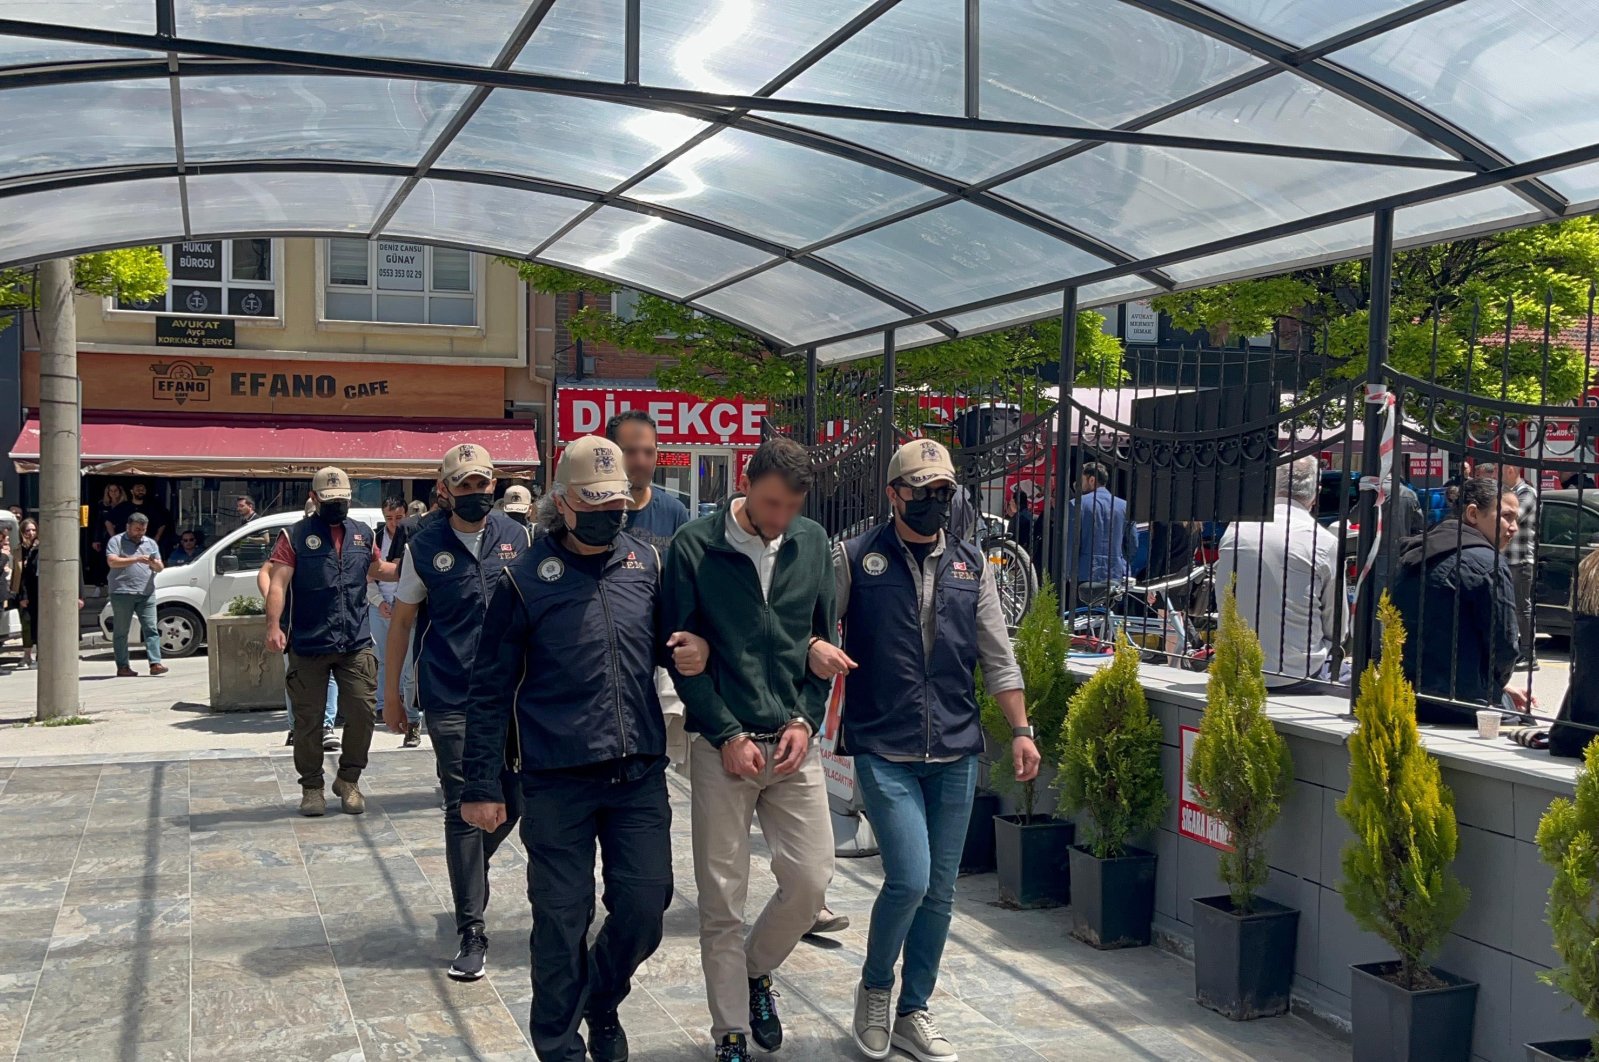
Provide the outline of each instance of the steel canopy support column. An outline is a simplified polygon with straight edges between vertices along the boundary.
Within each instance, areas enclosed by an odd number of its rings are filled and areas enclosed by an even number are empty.
[[[37,718],[42,720],[79,714],[79,592],[80,422],[76,327],[72,259],[52,259],[39,265],[37,287],[38,324],[40,335],[40,629],[35,636],[38,654]]]
[[[807,446],[814,447],[818,442],[817,386],[818,374],[817,351],[815,347],[807,349],[806,359],[805,435],[804,440]]]
[[[1389,349],[1394,231],[1393,210],[1385,209],[1375,212],[1370,277],[1368,352],[1365,380],[1365,400],[1361,468],[1362,478],[1380,475],[1382,437],[1386,392],[1382,373]],[[1355,607],[1352,636],[1352,697],[1358,693],[1362,673],[1372,658],[1372,643],[1378,596],[1382,588],[1377,585],[1375,568],[1360,584]],[[1377,541],[1378,493],[1375,489],[1359,491],[1357,565],[1363,566]],[[1388,528],[1386,533],[1393,534],[1398,529]]]
[[[1050,527],[1052,537],[1050,554],[1046,566],[1057,587],[1063,609],[1070,611],[1074,605],[1066,588],[1070,582],[1069,540],[1066,516],[1071,496],[1070,490],[1072,445],[1070,427],[1071,412],[1070,398],[1076,373],[1077,345],[1078,289],[1068,286],[1063,293],[1061,320],[1062,333],[1060,341],[1057,410],[1056,414],[1053,516]]]
[[[881,389],[879,437],[877,459],[877,484],[886,485],[888,466],[896,445],[895,417],[895,393],[897,372],[896,355],[896,332],[892,328],[884,332],[883,373]],[[886,520],[890,516],[886,492],[879,489],[877,496],[876,512],[879,520]]]

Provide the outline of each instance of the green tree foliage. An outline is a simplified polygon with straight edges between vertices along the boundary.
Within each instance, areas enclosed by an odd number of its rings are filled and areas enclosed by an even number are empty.
[[[1546,298],[1553,332],[1579,324],[1587,314],[1589,286],[1599,275],[1599,219],[1584,217],[1489,236],[1400,252],[1395,255],[1389,360],[1400,372],[1435,380],[1457,390],[1535,404],[1559,404],[1579,396],[1585,379],[1582,347],[1553,342],[1545,374],[1542,339]],[[1362,261],[1313,268],[1270,279],[1242,281],[1154,298],[1153,304],[1181,328],[1252,336],[1271,331],[1279,317],[1299,321],[1334,360],[1332,378],[1353,378],[1364,370],[1369,318],[1369,267]],[[1439,350],[1435,368],[1431,346],[1437,329]],[[1504,343],[1514,304],[1512,342]]]
[[[1438,763],[1421,745],[1415,719],[1416,698],[1413,689],[1403,676],[1401,664],[1405,635],[1398,611],[1385,592],[1378,608],[1383,629],[1380,662],[1367,666],[1355,706],[1356,728],[1349,739],[1350,775],[1348,792],[1337,808],[1354,834],[1342,853],[1344,904],[1360,927],[1377,934],[1398,953],[1400,987],[1413,990],[1429,984],[1428,963],[1465,907],[1469,895],[1450,870],[1459,841],[1451,791],[1442,782]]]
[[[802,354],[780,354],[774,345],[739,327],[699,313],[664,298],[641,293],[628,316],[615,314],[607,298],[584,307],[566,323],[572,337],[664,359],[657,373],[658,386],[708,397],[752,394],[778,399],[804,393],[806,368]],[[946,395],[988,393],[994,384],[1059,359],[1060,323],[1057,319],[897,352],[896,365],[900,386],[914,405],[915,390]],[[1078,317],[1077,351],[1078,382],[1084,385],[1116,387],[1126,379],[1121,341],[1102,332],[1103,315],[1087,310]],[[536,291],[547,293],[589,293],[602,296],[622,289],[617,285],[576,272],[515,259],[500,258]],[[1035,378],[1031,385],[1013,382],[1014,392],[994,396],[1017,402],[1030,412],[1041,407],[1041,384]],[[873,357],[850,363],[852,370],[869,375],[882,361]],[[830,390],[824,379],[819,390]]]
[[[141,301],[161,295],[167,290],[168,272],[160,247],[136,247],[79,255],[74,260],[74,281],[78,290],[86,294]],[[0,270],[0,311],[32,309],[36,304],[36,274],[32,266]],[[11,319],[0,312],[0,329],[9,325]]]
[[[1228,827],[1233,851],[1219,854],[1219,874],[1229,888],[1233,908],[1242,914],[1251,912],[1255,895],[1268,879],[1266,835],[1279,816],[1293,776],[1288,744],[1265,715],[1264,655],[1257,636],[1240,617],[1233,588],[1229,586],[1223,598],[1220,622],[1208,676],[1207,703],[1188,769],[1204,810]]]
[[[1024,697],[1042,762],[1057,762],[1060,753],[1068,707],[1076,684],[1066,668],[1068,637],[1060,615],[1057,591],[1047,580],[1017,630],[1014,646],[1015,655],[1023,677]],[[1011,725],[995,699],[986,691],[979,673],[978,698],[984,727],[996,747],[1004,751],[990,774],[991,782],[998,791],[1019,792],[1023,813],[1030,821],[1037,806],[1038,778],[1026,783],[1017,783],[1011,751],[1013,741]]]
[[[1071,815],[1085,810],[1090,818],[1078,821],[1078,838],[1095,857],[1103,859],[1124,855],[1129,841],[1158,828],[1168,801],[1160,763],[1161,725],[1151,714],[1138,674],[1139,651],[1128,642],[1119,647],[1112,662],[1086,681],[1073,697],[1068,712],[1059,778],[1061,812]]]
[[[1562,961],[1562,967],[1539,974],[1540,979],[1568,994],[1589,1020],[1599,1026],[1599,740],[1587,745],[1583,765],[1577,772],[1574,799],[1556,798],[1548,807],[1538,828],[1537,842],[1543,861],[1555,869],[1547,906],[1547,918],[1552,930],[1554,946]],[[1599,1033],[1592,1038],[1590,1059],[1599,1059]]]

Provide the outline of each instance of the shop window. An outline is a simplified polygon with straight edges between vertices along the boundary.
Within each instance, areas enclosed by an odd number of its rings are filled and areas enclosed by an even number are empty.
[[[148,301],[116,300],[113,309],[119,311],[255,318],[276,318],[278,292],[275,265],[279,252],[277,242],[268,238],[178,243],[163,248],[170,276],[168,292]]]
[[[324,314],[326,320],[470,326],[478,324],[476,278],[479,256],[468,251],[401,241],[381,240],[334,239],[326,241],[326,276]]]

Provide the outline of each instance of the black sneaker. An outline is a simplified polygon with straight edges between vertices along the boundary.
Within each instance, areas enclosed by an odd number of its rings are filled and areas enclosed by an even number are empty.
[[[773,990],[770,975],[749,979],[749,991],[751,1034],[756,1044],[766,1051],[771,1052],[778,1050],[782,1043],[782,1026],[775,1007],[775,997],[780,994]]]
[[[474,927],[467,930],[463,935],[460,949],[448,971],[448,977],[460,981],[475,981],[482,978],[486,972],[486,952],[488,948],[488,940],[482,929]]]
[[[323,733],[322,746],[325,751],[339,751],[341,747],[339,738],[334,729],[324,729]]]
[[[732,1033],[723,1036],[715,1051],[715,1062],[751,1062],[752,1057],[746,1039],[742,1034]]]
[[[627,1062],[629,1057],[628,1040],[615,1011],[606,1014],[590,1016],[586,1019],[588,1027],[588,1050],[593,1062]]]
[[[405,748],[415,748],[420,746],[421,742],[421,738],[420,729],[418,724],[410,724],[407,730],[402,745]]]

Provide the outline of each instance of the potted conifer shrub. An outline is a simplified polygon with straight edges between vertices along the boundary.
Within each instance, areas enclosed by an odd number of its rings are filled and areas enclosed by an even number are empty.
[[[1199,1003],[1236,1021],[1283,1014],[1289,1007],[1299,911],[1256,895],[1269,876],[1265,835],[1278,818],[1292,778],[1292,762],[1287,743],[1265,715],[1264,657],[1258,638],[1240,617],[1232,588],[1225,592],[1213,658],[1208,674],[1207,703],[1188,769],[1202,809],[1226,827],[1231,849],[1220,852],[1217,872],[1229,890],[1227,895],[1193,898],[1196,999]]]
[[[1539,974],[1540,979],[1566,993],[1590,1020],[1599,1025],[1599,740],[1588,744],[1582,766],[1577,773],[1574,799],[1558,798],[1550,803],[1540,823],[1537,838],[1541,858],[1555,870],[1546,910],[1555,949],[1564,964],[1560,968]],[[1599,1034],[1589,1039],[1575,1039],[1527,1044],[1529,1061],[1558,1060],[1577,1062],[1599,1059]]]
[[[1059,906],[1071,900],[1067,851],[1075,836],[1073,823],[1039,809],[1042,778],[1017,783],[1012,755],[1012,728],[994,698],[981,688],[980,701],[984,726],[995,746],[1003,751],[990,770],[990,784],[998,791],[1016,793],[1020,813],[992,816],[1000,901],[1019,907]],[[1056,590],[1046,583],[1016,632],[1015,655],[1023,677],[1025,701],[1042,762],[1049,763],[1059,754],[1061,736],[1075,683],[1065,669],[1069,640],[1060,615]]]
[[[1415,693],[1400,669],[1405,634],[1397,611],[1385,593],[1378,612],[1383,627],[1381,662],[1367,667],[1355,705],[1356,729],[1350,737],[1350,787],[1337,809],[1354,833],[1343,853],[1343,898],[1358,926],[1381,937],[1398,954],[1398,961],[1352,965],[1351,1014],[1354,1062],[1470,1062],[1477,984],[1430,966],[1429,962],[1464,909],[1469,895],[1450,870],[1459,843],[1452,794],[1442,782],[1438,763],[1421,745],[1415,719]]]
[[[1138,674],[1139,650],[1126,641],[1119,646],[1111,662],[1081,686],[1073,698],[1068,712],[1059,779],[1061,810],[1076,815],[1080,842],[1070,848],[1073,936],[1101,949],[1150,944],[1154,899],[1156,855],[1131,846],[1130,841],[1148,834],[1159,826],[1167,801],[1160,760],[1161,726],[1151,714]]]
[[[988,750],[980,760],[980,773],[959,865],[960,874],[975,874],[990,873],[996,871],[996,847],[994,818],[1001,813],[1001,797],[993,786],[995,755]],[[988,715],[990,701],[987,697],[980,665],[975,672],[976,693],[983,716],[984,730],[991,751],[993,738]]]

